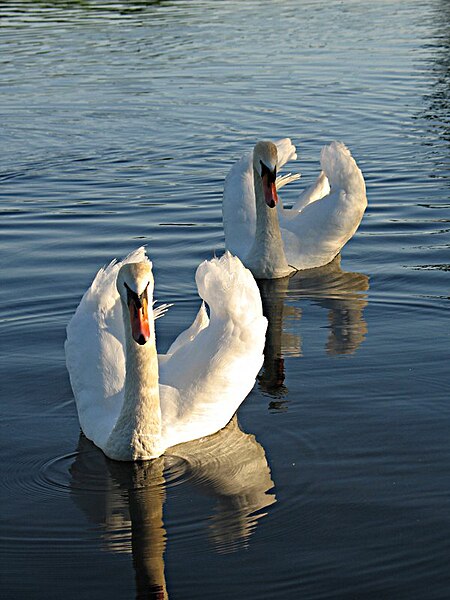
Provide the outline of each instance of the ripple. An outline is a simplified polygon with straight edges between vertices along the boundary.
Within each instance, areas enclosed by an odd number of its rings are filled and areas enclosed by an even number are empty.
[[[295,1],[259,4],[254,0],[247,3],[127,2],[1,3],[2,115],[6,151],[0,171],[3,263],[0,297],[2,348],[2,477],[4,536],[10,544],[4,555],[5,598],[131,596],[132,568],[141,582],[140,566],[167,558],[170,596],[244,597],[329,598],[340,594],[347,597],[449,597],[445,542],[448,538],[449,387],[448,368],[448,268],[444,258],[450,234],[442,210],[447,210],[448,148],[444,123],[448,11],[423,3],[361,3],[303,2],[301,14]],[[224,248],[220,195],[229,165],[258,139],[291,136],[298,149],[302,181],[282,192],[288,205],[318,174],[320,147],[331,139],[342,139],[351,147],[366,177],[369,205],[360,228],[341,256],[350,274],[303,274],[281,303],[285,321],[280,331],[273,327],[270,352],[276,360],[239,411],[250,433],[236,429],[170,453],[163,460],[139,466],[112,463],[82,438],[73,452],[78,425],[63,360],[64,326],[99,267],[146,240],[155,266],[158,300],[178,303],[157,325],[160,350],[192,320],[199,306],[193,275],[199,262]],[[134,552],[133,558],[107,555]],[[284,23],[284,36],[272,23]]]
[[[13,495],[19,494],[23,498],[29,497],[35,500],[42,499],[55,499],[60,495],[68,495],[71,491],[71,485],[70,468],[78,454],[75,452],[53,458],[43,463],[39,462],[38,457],[28,454],[18,463],[16,462],[14,468],[12,466],[5,471],[5,476],[2,480],[2,486]]]
[[[38,475],[37,483],[40,483],[42,487],[52,493],[70,494],[72,488],[70,474],[70,469],[79,452],[74,452],[68,454],[56,457],[49,460],[41,466]]]

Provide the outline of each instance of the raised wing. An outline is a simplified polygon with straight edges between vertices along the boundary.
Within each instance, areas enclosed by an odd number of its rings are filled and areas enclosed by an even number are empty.
[[[315,184],[308,191],[308,195],[299,201],[300,210],[295,206],[290,210],[284,210],[280,218],[280,226],[287,260],[290,265],[300,270],[324,265],[331,261],[354,234],[360,223],[367,205],[365,183],[361,172],[346,146],[338,141],[322,148],[321,159],[322,172]]]
[[[181,403],[173,402],[170,397],[161,396],[164,443],[168,446],[188,440],[208,435],[224,427],[250,391],[263,361],[263,351],[267,322],[262,313],[261,300],[257,286],[251,274],[238,259],[227,252],[222,258],[203,262],[197,269],[196,280],[200,295],[210,308],[210,322],[190,340],[179,346],[175,350],[160,367],[160,383],[178,389]]]

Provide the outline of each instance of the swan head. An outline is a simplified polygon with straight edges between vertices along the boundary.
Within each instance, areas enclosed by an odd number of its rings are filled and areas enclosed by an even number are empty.
[[[123,314],[128,314],[131,328],[131,334],[135,342],[142,346],[150,339],[151,331],[149,313],[152,309],[152,303],[154,283],[151,262],[147,260],[137,263],[127,263],[121,267],[118,274],[116,286],[123,304],[127,310]]]
[[[269,208],[274,208],[278,202],[278,198],[276,188],[276,181],[278,161],[278,154],[276,145],[269,141],[259,141],[256,145],[253,152],[253,165],[255,173],[261,178],[265,202]]]

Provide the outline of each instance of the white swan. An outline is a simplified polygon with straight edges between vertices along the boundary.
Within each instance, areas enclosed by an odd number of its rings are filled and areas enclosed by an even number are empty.
[[[251,389],[262,363],[267,320],[263,316],[259,291],[251,274],[238,259],[227,252],[224,256],[201,263],[196,272],[196,281],[200,296],[210,307],[210,319],[203,304],[190,328],[179,335],[165,355],[157,357],[154,324],[158,311],[152,310],[154,284],[151,264],[141,247],[122,262],[114,262],[99,271],[67,327],[66,360],[82,430],[108,457],[118,460],[143,460],[160,456],[171,446],[212,434],[226,425]]]
[[[323,148],[321,154],[321,171],[315,183],[303,193],[291,209],[284,209],[277,195],[277,189],[300,176],[288,175],[277,179],[277,172],[288,160],[296,158],[296,149],[289,138],[276,142],[258,142],[253,151],[240,159],[231,169],[225,181],[223,200],[223,222],[227,249],[238,256],[253,273],[256,278],[267,279],[282,277],[295,271],[322,266],[330,262],[354,234],[362,219],[367,203],[364,178],[349,150],[342,143],[334,142]]]

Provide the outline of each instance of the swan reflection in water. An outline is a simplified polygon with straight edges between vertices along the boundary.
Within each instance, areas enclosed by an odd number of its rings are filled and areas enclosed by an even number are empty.
[[[170,485],[166,487],[166,479],[188,480],[217,501],[214,516],[210,518],[209,535],[218,552],[228,552],[247,543],[260,518],[266,514],[265,509],[277,500],[272,490],[274,486],[264,450],[253,436],[240,430],[236,415],[225,428],[212,436],[173,447],[162,457],[149,461],[129,463],[110,460],[84,436],[80,436],[77,456],[71,467],[71,494],[77,506],[83,510],[88,519],[101,527],[107,551],[131,553],[135,572],[137,598],[168,599],[164,571],[164,553],[166,541],[163,514],[163,506],[166,494],[170,494]]]
[[[269,280],[257,280],[263,304],[263,312],[268,320],[263,368],[258,378],[260,388],[271,395],[282,399],[286,394],[284,360],[285,356],[298,357],[303,355],[301,337],[296,326],[296,332],[287,331],[287,325],[295,321],[300,321],[302,314],[301,308],[288,303],[307,299],[313,304],[328,310],[328,325],[329,333],[325,349],[328,355],[341,355],[354,353],[364,340],[367,333],[367,325],[364,319],[363,312],[367,304],[367,292],[369,288],[369,277],[363,274],[343,271],[340,266],[341,256],[339,255],[330,263],[322,267],[297,272],[293,276]],[[272,402],[271,407],[281,406]]]

